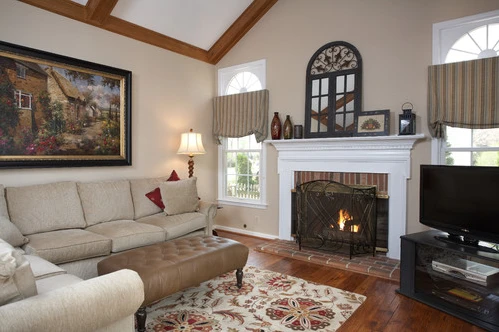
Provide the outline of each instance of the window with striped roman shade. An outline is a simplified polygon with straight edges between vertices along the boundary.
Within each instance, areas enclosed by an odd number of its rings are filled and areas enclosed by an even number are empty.
[[[484,59],[430,66],[428,70],[428,117],[430,133],[434,137],[442,139],[445,135],[444,129],[446,125],[454,127],[476,129],[499,128],[499,57],[493,57]]]
[[[232,138],[242,137],[254,134],[257,142],[262,142],[267,138],[268,132],[269,91],[265,89],[263,90],[215,97],[213,101],[213,134],[217,144],[221,144],[221,137],[234,137]]]

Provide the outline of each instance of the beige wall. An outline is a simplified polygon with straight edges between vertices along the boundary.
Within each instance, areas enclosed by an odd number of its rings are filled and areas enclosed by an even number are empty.
[[[430,140],[426,122],[427,68],[432,63],[432,23],[443,21],[499,9],[499,0],[307,0],[280,0],[260,21],[229,53],[216,67],[224,67],[265,58],[267,62],[267,87],[270,91],[270,113],[277,111],[283,116],[290,114],[295,124],[304,124],[304,114],[306,66],[315,51],[328,42],[343,40],[356,46],[363,58],[363,110],[391,109],[391,134],[398,134],[397,120],[402,104],[407,101],[411,102],[417,115],[417,131],[427,136],[426,141],[417,143],[412,153],[412,177],[409,183],[407,232],[416,232],[424,229],[418,220],[419,164],[430,163]],[[244,223],[249,231],[278,235],[278,201],[277,154],[275,148],[269,144],[267,157],[268,163],[268,210],[259,210],[226,206],[218,213],[217,223],[226,227],[243,228]]]
[[[244,38],[222,60],[217,67],[224,67],[264,58],[267,59],[267,87],[271,92],[270,114],[275,111],[291,115],[295,124],[304,123],[305,68],[312,54],[321,46],[331,41],[344,40],[356,46],[364,58],[363,110],[392,109],[391,134],[397,133],[396,122],[402,104],[406,101],[412,102],[418,117],[418,132],[428,133],[426,126],[426,70],[431,61],[432,23],[499,9],[499,0],[280,0]],[[213,66],[37,9],[16,1],[0,1],[0,40],[133,71],[132,110],[132,141],[133,167],[110,167],[12,170],[0,169],[0,183],[8,186],[41,183],[64,180],[90,181],[94,180],[165,175],[175,168],[181,177],[187,177],[187,157],[175,155],[179,143],[180,133],[192,127],[203,134],[207,154],[195,158],[195,173],[199,178],[200,197],[209,200],[215,199],[217,171],[216,162],[216,148],[211,139],[211,99],[215,92],[216,72]],[[273,235],[278,235],[278,180],[275,148],[268,146],[268,208],[263,210],[225,206],[216,217],[217,224],[242,229],[246,223],[246,230]],[[418,164],[430,162],[430,143],[426,141],[417,144],[413,152],[413,171],[409,186],[408,232],[423,229],[418,222]]]
[[[104,179],[112,179],[169,175],[172,169],[176,169],[181,178],[187,177],[187,156],[176,154],[180,141],[180,134],[192,128],[196,131],[202,133],[207,154],[195,158],[195,173],[199,178],[199,194],[203,199],[212,200],[216,198],[213,190],[216,186],[216,148],[211,139],[211,101],[215,88],[215,70],[214,66],[72,20],[36,8],[16,1],[0,1],[0,40],[132,71],[132,167],[105,167],[13,170],[0,169],[0,184],[8,186],[25,185],[64,180],[90,181]]]

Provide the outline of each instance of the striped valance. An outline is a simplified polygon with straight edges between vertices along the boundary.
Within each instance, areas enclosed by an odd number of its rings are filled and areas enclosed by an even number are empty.
[[[241,137],[253,134],[255,135],[257,142],[261,142],[267,138],[268,132],[268,120],[269,94],[269,90],[260,90],[258,91],[215,97],[213,103],[213,134],[218,145],[221,144],[220,137]]]
[[[440,138],[444,136],[444,125],[463,128],[482,129],[499,127],[499,57],[483,59],[440,65],[430,66],[428,72],[429,77],[428,84],[428,115],[430,132],[432,136]]]

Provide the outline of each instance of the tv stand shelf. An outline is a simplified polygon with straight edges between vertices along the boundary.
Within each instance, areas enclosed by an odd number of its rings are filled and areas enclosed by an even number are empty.
[[[453,243],[441,241],[435,238],[446,234],[439,231],[433,230],[401,236],[401,272],[399,293],[414,299],[474,324],[490,331],[499,331],[499,275],[494,274],[495,269],[499,267],[499,254],[482,251],[478,249]],[[488,276],[487,281],[473,279],[469,275],[467,280],[466,275],[467,271],[452,267],[442,272],[437,270],[431,263],[438,262],[449,262],[451,267],[455,261],[464,261],[473,264],[477,263],[486,268],[491,270],[493,274]]]

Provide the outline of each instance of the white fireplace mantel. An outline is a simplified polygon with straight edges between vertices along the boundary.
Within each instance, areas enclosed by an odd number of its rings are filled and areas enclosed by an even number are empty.
[[[294,187],[294,171],[336,172],[365,173],[381,173],[388,174],[388,187],[389,203],[388,250],[387,257],[400,259],[400,236],[406,235],[407,211],[407,181],[410,177],[411,171],[411,151],[416,141],[424,138],[424,133],[415,135],[354,137],[303,139],[275,140],[265,141],[275,146],[278,152],[279,194],[279,239],[291,240],[291,192]]]

